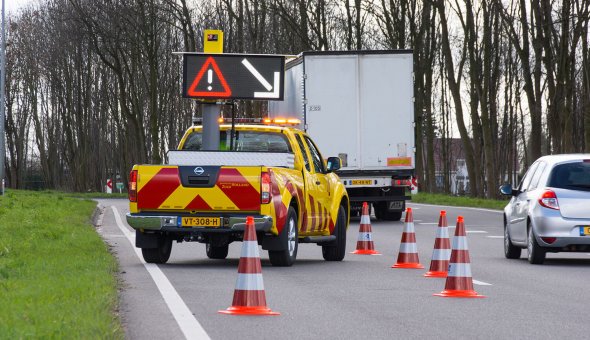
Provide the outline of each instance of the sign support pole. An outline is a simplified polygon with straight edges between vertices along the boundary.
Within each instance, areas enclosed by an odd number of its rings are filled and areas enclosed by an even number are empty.
[[[206,103],[201,104],[201,109],[203,120],[202,124],[203,128],[202,133],[202,150],[213,151],[219,150],[220,140],[220,124],[219,119],[221,111],[221,106],[214,103]],[[219,30],[204,30],[204,53],[223,53],[223,32]]]
[[[1,71],[0,80],[0,195],[4,195],[5,175],[5,156],[6,158],[5,144],[5,76],[6,43],[5,22],[5,1],[2,0],[2,23],[1,21],[2,29],[2,44],[1,42],[2,51],[0,57],[0,73]]]
[[[220,124],[218,119],[220,115],[221,110],[221,106],[214,103],[205,103],[201,105],[202,109],[203,125],[203,129],[202,150],[213,151],[219,150],[220,140]]]

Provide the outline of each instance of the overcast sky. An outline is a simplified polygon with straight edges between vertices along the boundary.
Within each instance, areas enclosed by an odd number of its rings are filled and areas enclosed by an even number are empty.
[[[27,4],[27,3],[31,3],[33,0],[3,0],[4,2],[6,13],[10,13],[10,12],[14,13],[19,8]]]

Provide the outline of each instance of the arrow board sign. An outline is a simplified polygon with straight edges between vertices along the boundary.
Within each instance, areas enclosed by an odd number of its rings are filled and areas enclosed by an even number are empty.
[[[236,99],[259,100],[283,100],[284,90],[284,76],[285,58],[281,56],[273,56],[238,54],[184,54],[183,67],[183,97],[202,99]]]

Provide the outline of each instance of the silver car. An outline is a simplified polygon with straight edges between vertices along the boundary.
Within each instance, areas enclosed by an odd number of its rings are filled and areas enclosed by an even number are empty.
[[[531,165],[518,187],[514,190],[509,183],[500,187],[501,194],[513,196],[504,210],[504,250],[506,258],[515,259],[520,258],[522,248],[527,248],[529,262],[533,264],[542,264],[545,259],[546,252],[590,252],[590,154],[572,154],[568,155],[553,155],[541,157]]]

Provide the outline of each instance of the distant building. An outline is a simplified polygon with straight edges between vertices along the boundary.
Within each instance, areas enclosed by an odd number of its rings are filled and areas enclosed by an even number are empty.
[[[444,140],[447,146],[443,148],[443,140],[437,137],[434,141],[434,150],[435,172],[436,186],[438,190],[443,191],[448,188],[449,192],[456,195],[462,195],[470,192],[470,182],[465,159],[463,144],[460,138],[453,138]],[[507,182],[514,182],[513,185],[517,184],[516,180],[518,176],[519,167],[518,162],[515,162],[514,172],[511,177]]]

